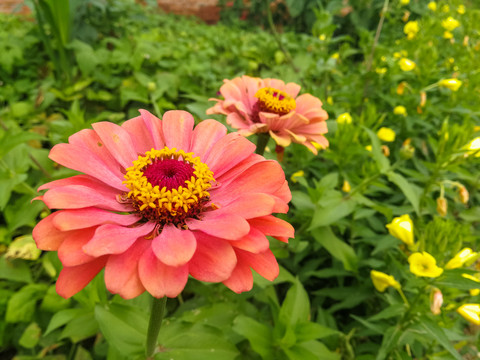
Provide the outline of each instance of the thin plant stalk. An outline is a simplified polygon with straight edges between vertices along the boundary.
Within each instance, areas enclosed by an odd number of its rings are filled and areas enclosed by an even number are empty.
[[[152,302],[151,311],[148,329],[146,347],[146,358],[151,360],[157,345],[158,336],[163,320],[165,313],[167,297],[165,296],[161,298],[153,298]]]

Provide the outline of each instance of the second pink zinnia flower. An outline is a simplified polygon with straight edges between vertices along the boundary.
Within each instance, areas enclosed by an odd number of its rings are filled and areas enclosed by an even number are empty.
[[[247,136],[257,133],[268,133],[280,147],[287,147],[293,142],[304,145],[316,154],[317,147],[324,148],[328,147],[328,141],[323,135],[328,132],[325,120],[329,117],[326,111],[322,109],[322,102],[317,98],[309,94],[303,94],[299,96],[300,86],[294,83],[286,83],[277,79],[263,79],[244,76],[224,81],[224,85],[219,90],[224,99],[209,99],[217,102],[214,106],[207,110],[207,114],[223,114],[227,116],[227,123],[238,130],[240,134]]]
[[[63,267],[57,282],[57,292],[64,297],[70,297],[82,289],[104,268],[107,289],[125,298],[133,298],[146,291],[157,297],[175,297],[184,289],[189,275],[201,281],[222,282],[236,293],[250,290],[253,284],[251,268],[270,281],[277,277],[279,269],[276,260],[269,248],[268,234],[284,242],[293,237],[294,231],[290,224],[271,215],[273,213],[286,213],[291,196],[283,171],[279,164],[254,154],[255,145],[236,133],[228,134],[224,126],[213,120],[204,120],[194,130],[194,119],[189,113],[182,111],[168,111],[161,120],[141,109],[141,116],[127,121],[121,126],[106,122],[95,123],[92,130],[83,130],[71,136],[68,144],[58,144],[51,150],[50,157],[55,162],[83,173],[66,179],[54,181],[39,188],[48,190],[41,198],[49,208],[58,210],[42,220],[34,229],[33,236],[40,249],[58,252]]]

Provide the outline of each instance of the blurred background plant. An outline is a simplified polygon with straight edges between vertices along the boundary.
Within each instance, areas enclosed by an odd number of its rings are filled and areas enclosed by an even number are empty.
[[[296,227],[296,237],[288,245],[271,242],[283,270],[274,285],[257,278],[254,291],[238,296],[218,286],[190,282],[181,298],[168,304],[169,319],[161,334],[164,347],[155,359],[461,359],[476,358],[479,344],[478,284],[479,218],[480,86],[478,66],[480,62],[479,4],[472,1],[273,1],[225,2],[221,23],[210,27],[197,20],[162,14],[152,5],[141,6],[130,0],[114,1],[101,0],[75,1],[36,0],[31,3],[35,18],[0,15],[0,279],[0,357],[21,359],[141,359],[146,328],[145,296],[128,302],[106,293],[101,278],[68,301],[55,294],[53,283],[61,266],[55,254],[37,252],[30,234],[35,223],[47,214],[41,202],[30,203],[40,183],[73,175],[47,159],[50,147],[94,122],[105,120],[119,123],[138,114],[137,109],[145,108],[159,115],[172,108],[190,111],[201,122],[224,79],[244,75],[278,78],[302,84],[302,90],[320,98],[330,117],[328,121],[330,148],[315,156],[302,146],[288,146],[282,163],[294,195],[287,219]],[[270,142],[265,156],[276,159],[274,143]],[[275,27],[269,26],[267,4]]]

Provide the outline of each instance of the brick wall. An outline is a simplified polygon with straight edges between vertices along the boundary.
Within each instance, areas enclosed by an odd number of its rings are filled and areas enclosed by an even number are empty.
[[[157,0],[159,7],[167,12],[182,15],[193,15],[198,17],[208,23],[214,23],[218,21],[220,10],[217,6],[219,0]],[[0,13],[18,13],[25,14],[30,12],[30,9],[24,5],[24,0],[0,0]],[[136,0],[141,4],[142,0]]]

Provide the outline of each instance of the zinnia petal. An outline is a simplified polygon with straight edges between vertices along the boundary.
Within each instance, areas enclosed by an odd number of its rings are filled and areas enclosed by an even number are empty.
[[[220,213],[213,211],[215,212],[205,213],[202,220],[191,219],[187,219],[186,224],[190,230],[198,230],[210,235],[229,240],[236,240],[246,235],[250,231],[250,227],[247,221],[242,217],[238,215],[229,213]]]
[[[65,232],[68,236],[66,236],[64,240],[61,244],[58,249],[58,256],[64,266],[70,267],[79,265],[93,261],[96,258],[88,255],[84,252],[83,247],[85,245],[91,240],[95,232],[96,228],[92,228],[88,229],[84,229],[75,231]]]
[[[57,251],[61,244],[68,235],[68,233],[60,231],[54,226],[53,222],[56,216],[57,216],[55,212],[40,221],[35,227],[32,232],[32,236],[35,241],[38,248],[42,250],[49,251]]]
[[[167,147],[172,148],[181,149],[186,152],[190,152],[190,145],[194,122],[193,116],[189,113],[185,111],[167,111],[163,117],[163,132],[166,144]]]
[[[92,208],[78,209],[63,211],[58,211],[53,221],[55,227],[62,231],[66,231],[85,228],[103,224],[115,224],[125,226],[131,225],[139,221],[141,219],[136,215],[123,215],[93,207]]]
[[[238,263],[231,275],[228,279],[223,282],[224,286],[225,285],[233,291],[237,293],[240,293],[251,290],[253,286],[253,277],[252,272],[250,268],[247,264],[243,263]]]
[[[180,230],[171,224],[165,226],[159,236],[156,237],[152,242],[152,248],[158,259],[168,266],[180,266],[186,264],[192,257],[196,249],[196,245],[197,245],[195,237],[191,231],[187,230]]]

